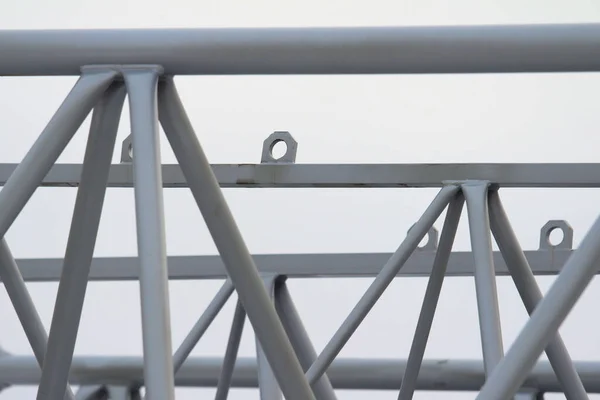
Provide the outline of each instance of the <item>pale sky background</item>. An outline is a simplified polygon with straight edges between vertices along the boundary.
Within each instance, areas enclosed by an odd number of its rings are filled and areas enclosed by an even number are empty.
[[[515,162],[598,162],[599,74],[524,75],[197,77],[177,78],[177,83],[187,109],[211,163],[260,162],[262,141],[274,130],[289,130],[299,142],[297,163]],[[0,29],[93,28],[353,26],[380,26],[600,22],[600,3],[594,0],[482,1],[467,0],[325,1],[183,1],[166,2],[133,0],[75,1],[0,0]],[[252,253],[331,252],[393,252],[434,195],[436,190],[292,190],[226,190],[226,196]],[[142,345],[138,282],[90,283],[76,349],[78,355],[141,355]],[[76,77],[60,78],[0,78],[1,162],[19,162],[69,90]],[[425,279],[396,279],[341,353],[342,357],[407,358],[426,283]],[[502,198],[524,249],[538,248],[540,227],[549,219],[567,219],[574,228],[576,246],[598,214],[599,190],[502,190]],[[39,189],[6,237],[16,257],[63,257],[76,189]],[[425,358],[481,359],[481,352],[473,278],[446,279]],[[371,281],[353,278],[336,282],[323,280],[290,281],[291,290],[316,347],[322,349]],[[217,253],[189,191],[183,189],[165,190],[168,255]],[[136,255],[136,239],[132,189],[108,190],[95,256]],[[560,330],[574,360],[600,360],[600,325],[595,320],[600,291],[597,279],[590,287]],[[173,345],[176,349],[222,282],[178,282],[170,284]],[[510,278],[497,280],[506,349],[526,322],[526,314]],[[32,352],[5,292],[0,289],[0,345],[18,355]],[[192,354],[223,356],[235,302],[234,295]],[[49,328],[57,284],[28,284],[44,323]],[[89,119],[62,156],[59,162],[82,162]],[[339,392],[339,399],[396,399],[397,392]],[[35,399],[36,388],[11,388],[0,394],[0,400]],[[474,399],[475,393],[420,393],[414,399]],[[177,399],[213,398],[213,389],[178,389]],[[239,356],[254,356],[254,340],[247,323]],[[454,249],[470,250],[465,212]],[[233,390],[230,399],[258,399],[258,390]],[[121,124],[119,142],[129,134],[129,118],[126,106]],[[164,141],[163,162],[174,163],[174,157]],[[539,278],[540,285],[546,290],[554,278]],[[118,162],[120,149],[115,150],[114,162]]]

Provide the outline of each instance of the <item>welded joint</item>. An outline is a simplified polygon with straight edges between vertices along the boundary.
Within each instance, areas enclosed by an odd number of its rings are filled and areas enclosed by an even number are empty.
[[[274,293],[277,286],[286,280],[287,277],[274,273],[260,273],[260,276],[270,296],[274,298]]]
[[[132,65],[98,65],[86,66],[82,68],[82,71],[97,71],[108,70],[116,72],[119,78],[124,79],[125,75],[135,73],[153,73],[159,76],[163,76],[164,70],[163,66],[150,64],[149,65],[141,64],[140,65],[134,64]],[[133,154],[132,135],[130,134],[122,141],[120,163],[133,163]]]
[[[439,232],[436,228],[432,226],[427,233],[427,239],[426,243],[417,247],[415,251],[437,251],[438,246],[439,242]],[[449,186],[453,186],[462,188],[465,185],[489,185],[489,182],[485,181],[442,181],[444,187]],[[409,228],[408,233],[413,229],[415,225],[414,224]]]
[[[261,163],[295,163],[298,143],[288,131],[275,131],[264,140],[262,150]],[[282,143],[287,147],[285,152],[280,158],[276,158],[273,153],[275,146],[280,143]]]
[[[164,69],[161,65],[155,64],[95,64],[93,65],[85,65],[80,68],[81,74],[90,74],[97,73],[114,72],[117,74],[117,78],[122,78],[126,73],[145,72],[153,72],[159,75],[164,75]]]
[[[474,187],[481,187],[488,188],[488,189],[492,186],[490,181],[484,180],[465,180],[459,183],[462,189]],[[458,184],[458,182],[455,183]]]
[[[565,249],[572,249],[573,245],[573,229],[567,221],[563,220],[550,220],[541,228],[540,237],[540,244],[539,248],[544,250]],[[555,244],[551,243],[550,234],[556,230],[562,231],[563,236],[560,243]]]
[[[486,180],[445,180],[441,182],[443,186],[457,186],[461,187],[468,186],[486,186],[491,189],[497,189],[497,184],[491,182]]]

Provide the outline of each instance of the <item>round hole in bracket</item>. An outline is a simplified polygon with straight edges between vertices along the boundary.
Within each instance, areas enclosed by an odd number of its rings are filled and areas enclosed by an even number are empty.
[[[283,140],[279,139],[274,141],[273,142],[270,146],[269,150],[271,154],[272,157],[277,160],[281,159],[286,154],[287,150],[287,143]]]
[[[563,241],[565,237],[565,233],[561,227],[551,227],[553,228],[549,229],[546,235],[546,238],[548,245],[552,246],[556,246],[560,245]]]
[[[430,240],[431,239],[429,234],[426,234],[419,243],[418,246],[419,249],[421,249],[425,248],[428,244]]]

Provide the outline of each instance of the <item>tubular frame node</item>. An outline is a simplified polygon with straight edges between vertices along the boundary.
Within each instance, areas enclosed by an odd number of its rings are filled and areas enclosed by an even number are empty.
[[[38,187],[74,187],[78,190],[64,259],[14,259],[5,239],[0,244],[0,277],[33,350],[34,357],[17,356],[0,350],[0,390],[13,385],[38,385],[37,399],[141,399],[142,385],[149,400],[174,400],[177,386],[216,387],[216,399],[224,400],[232,387],[258,387],[262,400],[336,400],[336,389],[397,390],[399,400],[411,400],[416,390],[477,391],[479,400],[540,399],[545,392],[563,392],[569,400],[586,400],[589,393],[600,393],[600,363],[572,361],[557,330],[598,270],[596,260],[600,258],[600,218],[594,223],[577,250],[572,248],[573,231],[565,221],[550,221],[542,228],[539,250],[522,250],[501,202],[501,188],[600,188],[600,164],[362,164],[342,165],[294,164],[298,144],[288,132],[275,132],[265,140],[260,164],[210,165],[182,103],[174,81],[174,75],[491,73],[600,72],[600,24],[565,25],[542,25],[378,28],[29,31],[0,31],[0,76],[78,75],[76,83],[20,164],[0,164],[0,232],[3,238]],[[409,187],[440,189],[393,254],[301,254],[251,255],[222,192],[224,188],[399,188]],[[83,357],[73,355],[88,281],[137,280],[140,286],[144,357]],[[341,359],[337,356],[395,277],[425,276],[429,278],[410,352],[406,360]],[[445,276],[474,276],[482,346],[482,361],[423,359]],[[316,352],[286,284],[287,280],[311,277],[373,277],[371,284],[321,352]],[[163,196],[164,188],[189,188],[220,254],[216,256],[167,256]],[[115,187],[134,188],[138,257],[92,258],[106,190]],[[223,285],[181,344],[172,350],[168,283],[169,279],[226,279]],[[530,318],[510,348],[503,347],[496,281],[498,275],[511,276]],[[233,293],[237,300],[223,359],[188,357]],[[50,329],[46,333],[25,282],[60,282]],[[82,165],[55,163],[89,113],[93,117]],[[121,148],[121,163],[110,165],[126,94],[129,102],[131,133]],[[236,357],[244,327],[254,330],[257,347],[256,360]],[[462,213],[468,220],[472,252],[451,251]],[[161,164],[160,125],[178,161],[175,165]],[[557,275],[556,281],[544,297],[534,275]],[[563,242],[551,246],[545,238],[554,229],[563,230]],[[279,159],[270,152],[277,141],[285,141],[289,151]],[[446,209],[446,215],[441,234],[432,226]],[[535,363],[544,350],[550,361]],[[492,237],[500,249],[492,251]],[[427,235],[427,245],[418,246]],[[75,394],[70,385],[80,386]]]

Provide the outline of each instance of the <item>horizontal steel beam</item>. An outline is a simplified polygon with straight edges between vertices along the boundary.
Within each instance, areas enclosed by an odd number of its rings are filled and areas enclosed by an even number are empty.
[[[398,390],[407,364],[405,360],[375,359],[352,359],[342,358],[334,361],[327,373],[334,388],[343,389]],[[468,391],[479,391],[485,380],[482,362],[475,360],[424,360],[417,381],[417,390]],[[69,381],[76,385],[125,385],[142,379],[142,357],[121,357],[88,356],[74,358]],[[218,358],[190,357],[175,376],[176,385],[183,387],[216,387],[222,365],[222,359]],[[15,385],[34,385],[38,383],[40,375],[40,369],[33,357],[25,356],[0,356],[0,383],[7,383]],[[549,363],[543,360],[536,365],[523,386],[545,392],[561,392],[562,390]],[[232,380],[232,387],[257,387],[258,381],[256,359],[240,358],[236,362]],[[600,393],[600,362],[575,362],[576,368],[580,376],[588,393]]]
[[[283,275],[293,278],[332,277],[374,277],[379,273],[382,267],[391,256],[390,253],[348,253],[344,254],[301,254],[255,255],[253,257],[260,273]],[[173,280],[192,279],[224,279],[228,277],[220,256],[174,256],[168,257],[169,278]],[[139,260],[135,257],[107,257],[93,259],[89,280],[101,281],[114,280],[139,280]],[[549,250],[526,251],[525,254],[535,275],[557,275],[573,250],[556,248]],[[60,278],[63,260],[58,258],[50,259],[18,259],[17,263],[25,281],[56,281]],[[417,250],[399,272],[397,276],[430,276],[435,254],[434,250]],[[447,272],[447,276],[472,276],[474,268],[473,255],[469,252],[453,252],[449,260]],[[494,262],[497,276],[508,276],[506,265],[499,252],[494,252]]]
[[[401,73],[503,73],[526,72],[575,72],[600,70],[600,24],[562,24],[558,25],[528,25],[429,27],[231,29],[95,30],[0,30],[0,75],[18,76],[51,75],[78,75],[81,66],[95,64],[161,64],[167,74],[216,75],[247,74],[378,74]],[[75,38],[78,46],[72,45]]]
[[[480,180],[488,181],[506,188],[600,188],[600,163],[542,163],[538,164],[220,164],[212,165],[213,170],[222,188],[440,188],[445,181]],[[79,187],[82,167],[78,164],[56,164],[42,182],[42,186],[51,187]],[[133,172],[131,164],[115,164],[111,167],[108,185],[112,187],[133,187]],[[163,186],[168,188],[188,187],[179,165],[167,164],[162,166]],[[18,164],[0,164],[0,186],[4,184]]]

